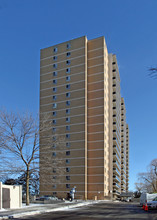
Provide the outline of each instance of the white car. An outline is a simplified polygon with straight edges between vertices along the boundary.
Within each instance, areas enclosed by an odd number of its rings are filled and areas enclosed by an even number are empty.
[[[147,203],[148,207],[148,208],[157,209],[157,197],[155,198],[151,201]]]

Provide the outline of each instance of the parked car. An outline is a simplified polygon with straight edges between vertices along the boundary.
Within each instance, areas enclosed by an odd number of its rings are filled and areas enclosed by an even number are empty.
[[[129,197],[125,199],[125,202],[131,202],[133,200],[131,199],[133,198]]]
[[[58,200],[58,198],[54,196],[42,196],[41,198],[40,196],[40,201],[51,200]]]
[[[157,197],[151,201],[147,203],[148,207],[148,208],[157,209]]]

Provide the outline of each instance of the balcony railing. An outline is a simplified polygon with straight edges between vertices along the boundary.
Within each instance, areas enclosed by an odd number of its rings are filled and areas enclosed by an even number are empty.
[[[121,175],[117,168],[113,168],[113,172],[120,176],[121,176]]]
[[[118,176],[114,175],[113,178],[113,182],[119,182],[120,183],[121,182]]]
[[[120,188],[121,186],[117,183],[113,183],[113,187]]]
[[[121,169],[119,163],[117,161],[113,161],[113,165],[116,166],[120,171]]]
[[[120,195],[120,192],[116,191],[118,190],[113,190],[113,194],[117,194]]]

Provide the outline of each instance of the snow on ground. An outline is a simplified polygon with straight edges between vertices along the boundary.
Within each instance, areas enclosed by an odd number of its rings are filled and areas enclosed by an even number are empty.
[[[5,211],[7,210],[3,208],[1,210],[0,208],[0,212]]]

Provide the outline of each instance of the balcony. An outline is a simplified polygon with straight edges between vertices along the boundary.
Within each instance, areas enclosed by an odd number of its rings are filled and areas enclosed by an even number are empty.
[[[121,180],[121,184],[126,185],[126,182],[124,178],[122,179]]]
[[[123,156],[122,158],[121,156],[121,161],[124,162],[125,161]]]
[[[121,166],[120,155],[119,154],[114,152],[113,155],[113,159],[114,161],[118,161],[118,162]]]
[[[118,154],[120,158],[120,149],[116,146],[118,145],[113,145],[113,151],[114,153],[118,153]]]
[[[126,156],[125,151],[122,151],[121,154],[122,157],[126,158]]]
[[[125,169],[126,171],[126,166],[124,162],[122,162],[121,165],[122,171],[123,169],[125,173],[126,172]]]
[[[120,187],[121,186],[117,183],[113,183],[113,188],[119,189]]]
[[[116,190],[113,190],[113,194],[120,195],[120,192]]]
[[[120,183],[121,182],[119,178],[117,178],[119,177],[115,175],[114,174],[113,179],[114,184],[116,182]]]
[[[125,173],[121,173],[121,177],[123,180],[124,178],[126,182],[126,177]]]
[[[120,172],[120,170],[121,169],[119,163],[117,161],[113,161],[113,167],[117,168]]]
[[[121,171],[121,176],[125,178],[126,180],[126,174],[122,169]]]
[[[118,148],[120,153],[120,144],[118,139],[113,140],[113,145],[116,145]],[[121,154],[119,153],[119,154]],[[120,155],[119,156],[120,157]]]
[[[112,88],[113,92],[116,92],[116,86],[113,86]],[[115,84],[114,83],[114,85],[115,85]]]
[[[121,188],[121,192],[124,192],[122,193],[126,192],[125,188]]]
[[[114,167],[113,169],[113,173],[119,176],[121,176],[121,175],[118,169]]]

